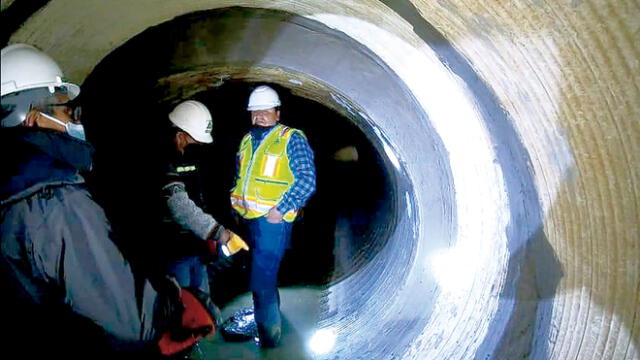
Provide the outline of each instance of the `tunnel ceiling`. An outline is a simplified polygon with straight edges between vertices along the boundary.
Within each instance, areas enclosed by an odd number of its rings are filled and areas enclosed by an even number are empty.
[[[406,170],[411,191],[406,195],[417,207],[410,215],[417,227],[412,262],[405,281],[380,314],[390,329],[406,329],[407,341],[398,347],[376,338],[375,348],[392,348],[387,358],[507,359],[525,357],[536,359],[640,359],[640,211],[639,207],[640,131],[640,47],[637,41],[640,29],[640,4],[635,0],[607,1],[602,0],[546,2],[521,0],[482,2],[467,0],[433,1],[265,1],[57,0],[44,5],[13,32],[9,42],[29,42],[52,54],[73,81],[81,83],[106,55],[146,29],[191,12],[234,6],[266,8],[300,16],[344,34],[379,58],[413,99],[409,108],[417,114],[395,124],[380,114],[369,118],[388,142],[389,154]],[[433,294],[433,312],[423,317],[413,300],[425,294],[420,278],[439,275],[437,268],[442,261],[474,270],[470,279],[460,275],[461,291],[440,286]],[[420,133],[446,151],[430,160],[444,171],[433,171],[444,194],[440,198],[430,189],[432,172],[423,166],[424,154],[431,153],[420,141]],[[344,92],[366,112],[373,108],[365,93]],[[1,2],[5,14],[27,0]],[[327,303],[339,307],[340,288],[335,288]],[[364,337],[354,337],[352,347],[364,346]],[[444,219],[440,230],[427,214]],[[327,322],[340,328],[340,321],[327,315]],[[443,240],[438,249],[433,248],[434,237]],[[447,208],[447,199],[454,199],[455,206]],[[532,334],[521,339],[513,334]]]

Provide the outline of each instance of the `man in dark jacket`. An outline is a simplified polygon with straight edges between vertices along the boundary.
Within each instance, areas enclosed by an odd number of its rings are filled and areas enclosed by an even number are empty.
[[[218,247],[229,242],[230,232],[206,211],[202,189],[196,163],[186,159],[184,154],[187,147],[212,143],[212,116],[205,105],[195,100],[188,100],[178,104],[168,115],[173,130],[172,143],[172,154],[169,159],[165,182],[162,187],[167,213],[163,220],[166,235],[172,238],[168,247],[171,252],[168,272],[173,275],[181,286],[196,288],[207,294],[211,293],[206,262],[202,258],[212,261],[217,259]]]
[[[105,349],[135,349],[147,352],[170,354],[186,349],[212,330],[213,322],[201,303],[194,300],[190,292],[182,290],[171,280],[158,281],[155,289],[148,280],[136,281],[129,265],[111,239],[110,226],[101,207],[93,201],[85,186],[81,173],[91,170],[93,148],[84,138],[84,132],[73,101],[80,91],[78,86],[63,81],[61,69],[49,56],[29,45],[15,44],[2,49],[2,111],[0,119],[0,145],[3,156],[3,169],[0,173],[0,274],[4,287],[3,296],[8,315],[3,318],[4,334],[10,333],[8,344],[18,351],[33,354],[37,347],[15,348],[28,342],[31,335],[38,336],[38,348],[49,355],[63,349],[65,358],[76,356],[74,349],[90,346],[83,341],[93,340],[91,358],[101,354],[96,345],[103,345]],[[195,326],[185,325],[187,320],[195,320]]]

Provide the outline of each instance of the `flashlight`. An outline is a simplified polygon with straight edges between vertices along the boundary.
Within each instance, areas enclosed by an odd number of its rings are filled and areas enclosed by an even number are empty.
[[[226,244],[222,245],[222,250],[225,256],[229,257],[235,254],[244,249],[248,251],[249,247],[245,241],[241,237],[234,233],[230,232],[231,233],[230,240]]]

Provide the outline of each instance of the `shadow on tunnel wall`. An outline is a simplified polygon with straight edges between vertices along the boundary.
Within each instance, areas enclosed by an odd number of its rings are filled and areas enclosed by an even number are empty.
[[[562,274],[562,267],[540,227],[523,246],[510,256],[506,279],[506,284],[516,284],[515,289],[509,286],[500,297],[504,300],[512,301],[514,307],[513,312],[503,333],[498,336],[499,341],[497,350],[494,355],[494,359],[546,359],[550,357],[547,341],[553,343],[558,330],[552,326],[551,321],[552,301]],[[535,334],[542,337],[536,339]]]

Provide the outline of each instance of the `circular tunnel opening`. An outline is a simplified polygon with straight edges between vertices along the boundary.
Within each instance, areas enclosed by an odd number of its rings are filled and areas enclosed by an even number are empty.
[[[293,226],[292,244],[283,261],[279,277],[281,286],[323,286],[330,285],[355,272],[374,256],[385,244],[394,221],[394,209],[391,201],[393,182],[382,156],[356,123],[320,103],[304,98],[277,84],[269,84],[277,91],[281,99],[281,123],[304,131],[314,152],[317,181],[316,191]],[[214,143],[199,151],[204,194],[208,208],[213,216],[237,231],[243,230],[235,226],[229,203],[229,191],[235,182],[236,154],[241,138],[250,128],[249,113],[245,110],[249,93],[258,84],[232,80],[207,91],[194,94],[191,98],[208,105],[214,115]],[[217,285],[211,296],[219,303],[223,303],[247,289],[242,280],[246,278],[246,269],[236,266],[231,272],[212,273],[212,283]]]
[[[143,74],[137,66],[123,66],[153,50],[147,37],[156,34],[142,34],[106,58],[89,77],[83,86],[83,99],[88,138],[97,147],[97,157],[92,184],[96,196],[104,206],[116,229],[119,246],[128,254],[133,264],[144,262],[143,271],[156,272],[155,268],[148,268],[153,256],[154,239],[148,240],[145,232],[156,237],[168,237],[153,230],[161,215],[162,205],[157,196],[169,146],[170,125],[167,115],[176,104],[187,99],[198,100],[208,107],[214,118],[213,143],[209,145],[188,147],[184,156],[199,165],[205,210],[224,225],[239,233],[243,230],[233,219],[229,201],[229,193],[235,182],[237,150],[242,136],[250,130],[251,123],[246,104],[250,93],[259,83],[232,79],[222,82],[211,81],[210,89],[191,94],[185,98],[161,98],[157,86],[149,87],[150,81],[132,81],[125,87],[111,80],[117,78],[155,76],[154,72]],[[280,286],[329,286],[356,272],[370,261],[386,243],[395,225],[394,175],[389,170],[389,161],[371,136],[373,131],[364,119],[345,116],[319,102],[306,98],[282,85],[269,83],[281,97],[281,123],[304,131],[314,152],[317,180],[316,191],[294,224],[291,248],[287,252],[280,269]],[[221,271],[210,271],[213,300],[223,305],[247,290],[245,259],[240,255],[234,266]],[[104,106],[105,101],[116,106]],[[124,182],[126,186],[113,186]]]
[[[295,310],[311,320],[303,326],[337,329],[348,334],[357,329],[394,332],[397,348],[405,347],[431,313],[437,284],[428,272],[418,278],[406,277],[417,251],[420,225],[428,228],[432,237],[424,246],[427,252],[447,244],[450,228],[452,203],[445,151],[410,93],[392,71],[365,48],[344,35],[310,20],[277,11],[233,8],[190,14],[146,30],[107,55],[83,83],[87,137],[97,148],[93,187],[120,237],[116,240],[135,268],[148,272],[160,240],[166,236],[157,230],[162,208],[160,190],[169,121],[166,114],[180,101],[195,98],[211,108],[214,118],[214,144],[190,153],[200,160],[210,212],[225,224],[231,224],[228,196],[234,173],[237,144],[250,125],[245,105],[252,87],[262,82],[274,86],[283,98],[282,123],[304,130],[315,152],[319,186],[293,233],[293,248],[285,257],[280,276],[282,286],[302,285],[315,291],[314,314]],[[403,147],[420,156],[419,168],[435,169],[422,184],[431,207],[419,211],[408,170],[396,149],[400,138]],[[240,267],[234,274],[214,279],[218,304],[223,304],[247,289],[241,281],[244,276]],[[394,306],[404,307],[397,299],[413,303],[408,309],[423,309],[410,323],[392,320]],[[402,295],[388,296],[409,289],[403,285],[417,280],[422,290],[419,297]],[[359,351],[348,345],[358,339],[349,339],[333,349],[345,354]],[[365,352],[379,353],[382,342]],[[307,331],[300,338],[312,336]]]

